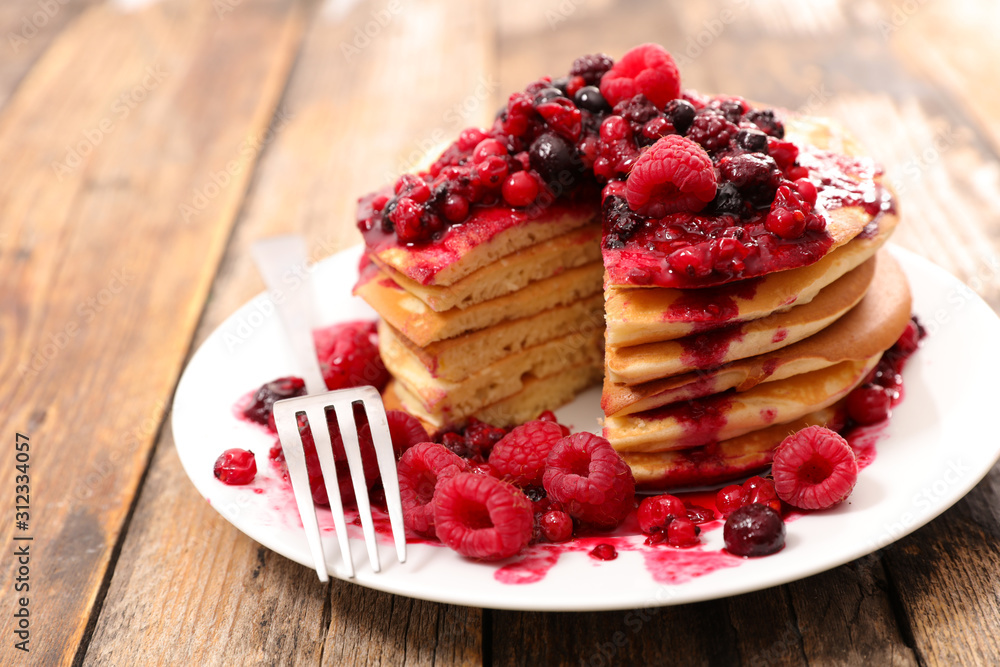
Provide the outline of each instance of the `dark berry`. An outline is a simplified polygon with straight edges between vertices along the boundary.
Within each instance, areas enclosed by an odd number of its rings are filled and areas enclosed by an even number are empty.
[[[735,101],[726,101],[718,104],[718,109],[726,119],[735,124],[738,124],[743,114],[743,105]]]
[[[554,87],[547,87],[536,93],[534,97],[534,103],[536,106],[544,104],[556,98],[565,97],[564,92],[558,88]]]
[[[678,133],[683,134],[687,132],[691,125],[695,117],[696,111],[693,105],[688,101],[681,99],[677,99],[669,101],[664,109],[664,113]]]
[[[596,86],[585,86],[576,92],[573,99],[575,103],[579,108],[584,109],[593,113],[605,113],[610,111],[610,107]]]
[[[573,64],[570,71],[570,76],[581,76],[588,85],[597,85],[604,74],[614,66],[614,60],[610,57],[602,53],[597,53],[583,56],[576,59]]]
[[[736,136],[736,143],[738,147],[745,151],[753,153],[766,153],[768,148],[767,135],[760,131],[748,129],[740,129]]]
[[[531,145],[529,152],[531,166],[543,178],[546,183],[554,183],[566,181],[573,182],[580,171],[575,157],[575,150],[573,146],[560,136],[552,132],[547,132],[540,135]]]
[[[551,86],[560,90],[564,94],[566,94],[567,88],[570,81],[570,76],[565,76],[552,79]]]
[[[744,200],[737,187],[731,183],[723,182],[718,188],[716,195],[712,202],[707,207],[710,212],[720,215],[723,214],[740,215],[744,210]]]
[[[784,139],[784,127],[782,122],[776,118],[775,112],[771,109],[750,110],[742,117],[746,120],[755,124],[768,135],[778,139]]]
[[[214,463],[214,476],[227,485],[245,485],[251,483],[256,475],[257,469],[253,452],[236,448],[226,450]]]
[[[724,539],[727,550],[735,555],[747,557],[765,556],[776,552],[783,548],[785,543],[785,526],[779,514],[769,507],[759,504],[751,504],[738,508],[727,518],[724,528]]]
[[[735,185],[742,195],[754,205],[760,207],[769,207],[774,197],[781,180],[781,174],[774,160],[768,156],[757,153],[748,153],[739,155],[723,157],[718,163],[718,168],[723,179]]]
[[[707,109],[698,112],[686,134],[686,136],[699,144],[709,152],[716,151],[726,147],[738,131],[738,127],[727,119],[718,111]]]
[[[243,411],[244,416],[257,423],[267,425],[272,421],[273,403],[279,400],[305,395],[304,381],[297,377],[283,377],[264,384],[256,391],[250,404]]]
[[[621,117],[628,122],[633,125],[633,128],[640,128],[648,121],[660,115],[660,112],[652,102],[641,93],[629,99],[618,103],[614,108],[614,114]]]
[[[466,447],[474,456],[478,455],[487,458],[494,445],[502,439],[506,434],[506,430],[472,418],[466,428],[465,433]]]

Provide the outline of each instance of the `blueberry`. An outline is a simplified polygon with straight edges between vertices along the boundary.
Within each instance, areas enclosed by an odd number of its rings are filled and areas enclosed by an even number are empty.
[[[575,154],[575,148],[563,138],[553,132],[547,132],[538,136],[531,145],[529,151],[530,166],[548,183],[565,182],[570,185],[575,181],[580,171]]]
[[[741,129],[736,136],[736,143],[738,147],[748,152],[757,153],[767,153],[768,142],[767,141],[767,135],[760,131],[748,129]]]
[[[574,102],[580,108],[594,113],[610,112],[610,107],[601,93],[599,89],[595,86],[586,86],[579,89],[574,97]]]
[[[565,76],[563,77],[559,77],[555,79],[551,82],[551,86],[560,90],[561,94],[565,95],[567,91],[567,87],[569,82],[569,76]]]
[[[726,520],[724,528],[724,539],[727,550],[736,555],[746,557],[764,556],[777,552],[785,546],[785,526],[779,514],[766,505],[755,503],[738,508]]]
[[[685,134],[690,127],[694,119],[696,111],[693,105],[685,100],[676,99],[668,102],[664,109],[665,114],[679,134]]]
[[[738,188],[742,195],[748,199],[755,206],[769,206],[773,200],[781,178],[781,173],[772,157],[758,153],[747,153],[730,157],[726,157],[719,161],[719,172],[723,179]]]
[[[534,105],[537,106],[552,101],[552,100],[560,97],[564,97],[564,92],[558,88],[552,87],[547,87],[537,92],[534,98]]]
[[[736,186],[731,183],[723,183],[718,189],[715,197],[708,207],[708,210],[716,214],[729,214],[739,216],[742,212],[744,208],[744,203],[743,198]]]

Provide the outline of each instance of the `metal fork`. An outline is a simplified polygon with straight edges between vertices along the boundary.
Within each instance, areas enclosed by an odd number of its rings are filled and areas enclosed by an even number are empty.
[[[277,401],[273,407],[275,422],[298,509],[319,579],[328,582],[328,570],[307,473],[303,446],[298,425],[298,416],[304,415],[313,436],[328,497],[347,577],[354,578],[355,571],[340,492],[327,419],[327,410],[333,408],[344,446],[371,566],[376,573],[381,567],[354,415],[354,405],[360,403],[367,416],[383,486],[398,560],[405,563],[406,547],[399,487],[392,444],[385,411],[378,391],[370,386],[331,391],[327,390],[317,358],[313,336],[313,293],[307,265],[306,241],[301,236],[289,235],[257,241],[252,248],[252,256],[271,294],[283,297],[273,299],[307,392],[305,396]]]

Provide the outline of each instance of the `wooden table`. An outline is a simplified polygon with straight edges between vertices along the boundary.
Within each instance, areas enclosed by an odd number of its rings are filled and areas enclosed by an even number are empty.
[[[636,43],[658,40],[678,57],[686,85],[837,117],[851,127],[884,164],[901,195],[904,221],[895,239],[964,279],[994,307],[1000,307],[1000,91],[994,76],[1000,61],[1000,6],[990,2],[740,0],[701,2],[571,0],[307,2],[289,0],[9,1],[0,6],[0,255],[2,370],[0,396],[5,487],[0,607],[3,664],[266,664],[449,663],[680,664],[998,664],[1000,658],[1000,472],[996,469],[963,500],[929,525],[877,553],[807,580],[729,599],[634,613],[521,613],[456,607],[387,595],[338,581],[320,586],[313,572],[250,541],[203,501],[181,470],[168,421],[173,389],[190,354],[225,317],[262,288],[247,253],[252,240],[286,231],[306,234],[315,259],[357,242],[352,212],[356,197],[384,183],[465,125],[486,122],[506,96],[542,73],[564,73],[575,56],[601,50],[617,56]],[[16,433],[30,437],[30,654],[14,650],[15,580],[13,502]]]

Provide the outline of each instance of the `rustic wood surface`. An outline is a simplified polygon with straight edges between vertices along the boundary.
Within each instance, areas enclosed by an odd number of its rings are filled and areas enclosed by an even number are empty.
[[[247,539],[201,499],[181,469],[168,421],[171,396],[187,358],[219,323],[262,287],[249,258],[249,243],[268,234],[305,233],[316,260],[356,242],[352,209],[357,196],[390,180],[465,125],[486,123],[505,96],[542,73],[563,73],[576,55],[601,50],[617,55],[638,42],[658,41],[675,53],[686,85],[838,117],[867,144],[901,194],[905,220],[894,239],[959,276],[1000,311],[1000,94],[993,76],[1000,59],[1000,9],[988,2],[734,0],[703,2],[532,0],[448,2],[441,0],[306,1],[284,0],[17,0],[0,5],[0,160],[6,176],[0,184],[0,418],[7,440],[28,432],[32,446],[32,639],[30,655],[13,650],[14,568],[8,555],[0,572],[0,664],[433,664],[1000,664],[1000,472],[997,468],[962,501],[927,526],[865,558],[802,581],[729,599],[682,606],[603,613],[525,613],[457,607],[387,595],[338,581],[322,587],[311,572]],[[388,18],[365,40],[357,35],[380,15]],[[15,449],[3,448],[0,463],[12,471]],[[12,546],[13,523],[3,522],[0,539]]]

